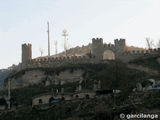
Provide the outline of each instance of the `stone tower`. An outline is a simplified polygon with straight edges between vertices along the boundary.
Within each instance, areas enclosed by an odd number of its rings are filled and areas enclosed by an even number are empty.
[[[125,39],[119,39],[121,40],[116,39],[114,40],[115,46],[116,54],[119,55],[125,52],[126,51],[125,47],[126,47]]]
[[[26,62],[27,61],[32,59],[32,45],[30,44],[22,44],[22,63]]]
[[[97,39],[93,38],[92,41],[92,53],[94,57],[98,60],[102,60],[103,58],[103,50],[104,52],[103,43],[103,39],[101,38],[95,38]]]

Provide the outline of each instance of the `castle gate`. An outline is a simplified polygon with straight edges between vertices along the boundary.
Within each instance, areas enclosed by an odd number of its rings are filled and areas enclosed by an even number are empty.
[[[103,60],[115,60],[115,55],[113,51],[109,50],[105,50],[103,54]]]
[[[95,58],[95,59],[99,60],[110,59],[110,60],[117,59],[121,59],[121,55],[123,55],[124,54],[126,50],[125,49],[126,44],[125,43],[125,39],[119,39],[121,40],[116,39],[114,40],[114,44],[103,44],[103,39],[101,38],[96,38],[98,39],[93,38],[92,41],[92,53]]]

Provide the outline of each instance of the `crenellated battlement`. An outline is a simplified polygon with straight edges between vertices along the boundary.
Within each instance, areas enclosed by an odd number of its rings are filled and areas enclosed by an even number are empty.
[[[48,57],[44,58],[36,58],[29,61],[25,63],[22,63],[20,69],[30,68],[45,67],[56,67],[63,66],[69,64],[84,64],[88,63],[95,64],[100,62],[98,61],[92,57],[93,58],[91,58],[87,56],[73,56],[69,57],[69,56],[67,57],[54,57],[46,58]]]
[[[120,48],[121,47],[125,47],[126,45],[125,41],[127,40],[121,38],[119,39],[115,39],[114,42],[116,47]]]
[[[119,59],[124,62],[128,62],[132,60],[142,58],[146,58],[154,56],[160,56],[160,49],[159,48],[157,49],[143,50],[137,50],[127,51],[121,55]]]
[[[142,54],[146,55],[146,54],[150,55],[154,54],[152,55],[160,53],[160,48],[156,49],[152,49],[146,50],[134,50],[126,52],[129,54],[136,55],[142,55]]]
[[[120,43],[125,42],[125,39],[121,38],[119,39],[115,39],[114,42],[116,43]]]
[[[105,47],[109,47],[112,48],[116,46],[113,44],[104,44],[104,49]]]
[[[32,46],[29,42],[28,44],[24,43],[23,45],[22,43],[22,46],[27,47]]]
[[[44,57],[40,58],[36,58],[29,61],[29,63],[44,63],[53,62],[60,61],[58,62],[65,61],[72,61],[77,60],[88,59],[88,57],[86,56],[69,56],[65,57],[53,57],[47,58],[49,57],[43,58]]]
[[[101,43],[103,43],[103,39],[101,38],[92,38],[92,44]]]

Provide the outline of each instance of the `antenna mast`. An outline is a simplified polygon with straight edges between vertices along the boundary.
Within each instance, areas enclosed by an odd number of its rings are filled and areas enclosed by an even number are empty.
[[[47,29],[48,37],[48,57],[50,57],[50,34],[49,25],[49,21],[47,22],[48,26],[48,31]]]
[[[64,50],[66,55],[67,55],[66,51],[67,53],[67,38],[68,34],[66,29],[64,29],[62,35],[63,37],[64,35]]]

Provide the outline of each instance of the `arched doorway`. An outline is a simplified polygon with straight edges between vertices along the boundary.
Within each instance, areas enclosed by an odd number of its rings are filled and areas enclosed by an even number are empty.
[[[103,60],[115,60],[115,55],[113,51],[109,50],[105,50],[103,54]]]

